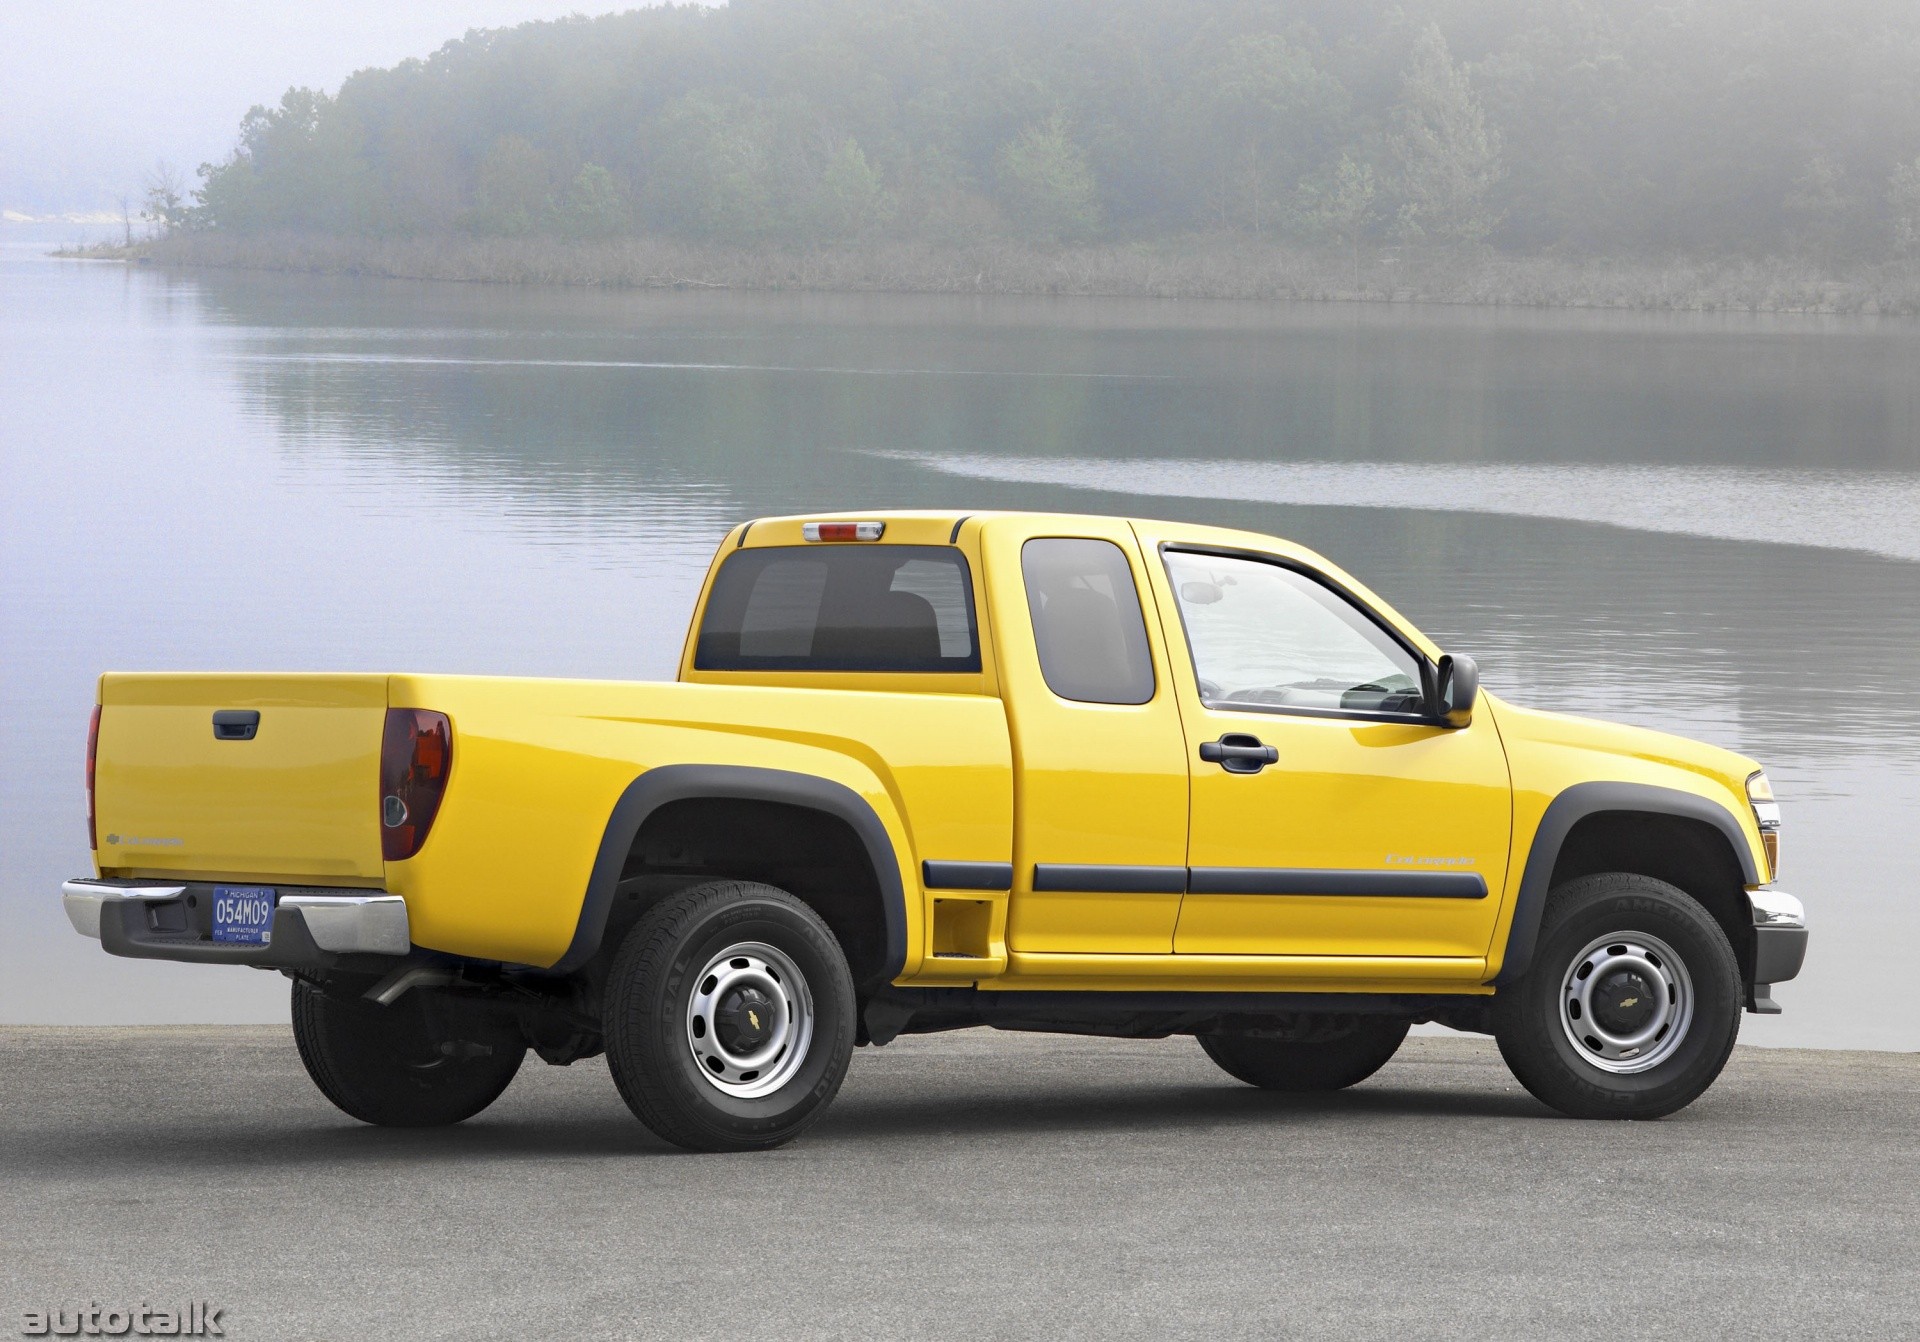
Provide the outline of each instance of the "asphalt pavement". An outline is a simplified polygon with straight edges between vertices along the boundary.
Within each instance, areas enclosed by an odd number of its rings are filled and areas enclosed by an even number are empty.
[[[1653,1123],[1576,1122],[1554,1115],[1519,1089],[1485,1040],[1417,1037],[1369,1083],[1332,1097],[1266,1095],[1225,1078],[1188,1039],[1136,1043],[972,1031],[861,1050],[828,1118],[788,1149],[752,1156],[690,1156],[663,1146],[627,1115],[600,1060],[554,1070],[533,1060],[492,1110],[457,1129],[409,1132],[368,1129],[335,1112],[308,1083],[284,1028],[81,1029],[0,1027],[0,1338],[19,1335],[29,1309],[129,1309],[207,1302],[225,1336],[238,1339],[889,1338],[1759,1338],[1920,1337],[1920,1055],[1740,1049],[1714,1090],[1682,1114]]]

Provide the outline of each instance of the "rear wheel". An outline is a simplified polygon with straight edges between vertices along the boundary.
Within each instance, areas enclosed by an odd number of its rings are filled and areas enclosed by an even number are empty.
[[[295,982],[292,997],[292,1024],[300,1057],[314,1083],[329,1100],[345,1113],[370,1124],[399,1127],[441,1126],[460,1122],[484,1110],[508,1087],[525,1056],[525,1042],[481,1017],[422,988],[386,1005],[330,996],[305,982]]]
[[[1742,987],[1738,964],[1724,931],[1699,903],[1675,886],[1636,874],[1608,873],[1574,880],[1550,893],[1533,965],[1523,981],[1497,994],[1494,1004],[1495,1038],[1513,1074],[1536,1098],[1573,1117],[1657,1118],[1687,1106],[1717,1078],[1734,1046],[1740,1022]]]
[[[669,1142],[697,1151],[765,1150],[791,1140],[820,1117],[845,1077],[855,1036],[855,1002],[851,976],[839,943],[814,911],[787,892],[753,882],[719,882],[684,891],[649,910],[623,940],[607,984],[604,1020],[610,1069],[625,1101],[646,1126]]]
[[[1197,1039],[1209,1058],[1234,1078],[1263,1089],[1301,1092],[1338,1090],[1354,1085],[1375,1073],[1394,1055],[1410,1030],[1407,1021],[1363,1017],[1308,1039],[1271,1038],[1241,1033],[1202,1034]]]

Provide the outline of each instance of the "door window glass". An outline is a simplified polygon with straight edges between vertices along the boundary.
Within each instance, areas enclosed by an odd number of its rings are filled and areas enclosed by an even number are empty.
[[[1212,707],[1420,713],[1424,708],[1418,662],[1408,650],[1343,596],[1305,574],[1274,563],[1191,552],[1168,551],[1164,559],[1179,605],[1203,701]]]
[[[1044,538],[1026,541],[1022,549],[1022,567],[1041,668],[1049,688],[1062,698],[1083,702],[1135,705],[1153,699],[1155,683],[1141,606],[1127,559],[1117,544],[1097,539]]]

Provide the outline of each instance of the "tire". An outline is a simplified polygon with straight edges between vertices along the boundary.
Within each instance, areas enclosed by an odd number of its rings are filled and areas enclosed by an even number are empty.
[[[525,1057],[526,1044],[478,1016],[458,1013],[444,998],[418,988],[387,1006],[330,996],[305,982],[295,982],[292,997],[292,1024],[300,1057],[315,1085],[337,1108],[366,1123],[392,1127],[429,1127],[456,1124],[486,1109],[510,1084]]]
[[[650,908],[623,939],[607,984],[603,1018],[610,1069],[623,1098],[639,1120],[661,1138],[692,1151],[735,1152],[770,1149],[791,1141],[820,1117],[838,1090],[848,1069],[855,1036],[856,1008],[851,975],[839,943],[814,911],[787,892],[757,883],[727,881],[695,887]]]
[[[1531,1094],[1561,1112],[1576,1118],[1659,1118],[1687,1106],[1716,1080],[1736,1042],[1742,1007],[1742,983],[1735,955],[1723,929],[1697,901],[1673,885],[1636,874],[1612,873],[1579,878],[1550,892],[1531,969],[1518,984],[1497,993],[1492,1007],[1496,1041],[1512,1073]]]
[[[1299,1092],[1331,1091],[1347,1088],[1373,1075],[1394,1055],[1410,1030],[1407,1021],[1363,1017],[1348,1030],[1331,1038],[1312,1040],[1290,1040],[1233,1033],[1204,1034],[1197,1037],[1202,1049],[1221,1069],[1242,1082],[1268,1090]]]

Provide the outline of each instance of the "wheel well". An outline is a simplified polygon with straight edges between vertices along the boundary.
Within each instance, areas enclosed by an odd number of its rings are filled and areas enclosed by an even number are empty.
[[[1606,872],[1633,872],[1672,884],[1696,899],[1723,928],[1749,981],[1755,952],[1751,914],[1744,897],[1743,870],[1723,834],[1703,821],[1656,813],[1609,811],[1585,816],[1570,829],[1557,855],[1550,884],[1552,888],[1583,876]]]
[[[617,897],[608,922],[602,953],[611,954],[627,927],[658,899],[705,881],[720,878],[750,880],[775,886],[796,896],[817,912],[842,946],[857,988],[866,989],[884,979],[887,950],[886,920],[881,888],[866,848],[850,824],[836,816],[800,805],[733,798],[708,798],[670,801],[651,812],[638,830],[622,868]]]

